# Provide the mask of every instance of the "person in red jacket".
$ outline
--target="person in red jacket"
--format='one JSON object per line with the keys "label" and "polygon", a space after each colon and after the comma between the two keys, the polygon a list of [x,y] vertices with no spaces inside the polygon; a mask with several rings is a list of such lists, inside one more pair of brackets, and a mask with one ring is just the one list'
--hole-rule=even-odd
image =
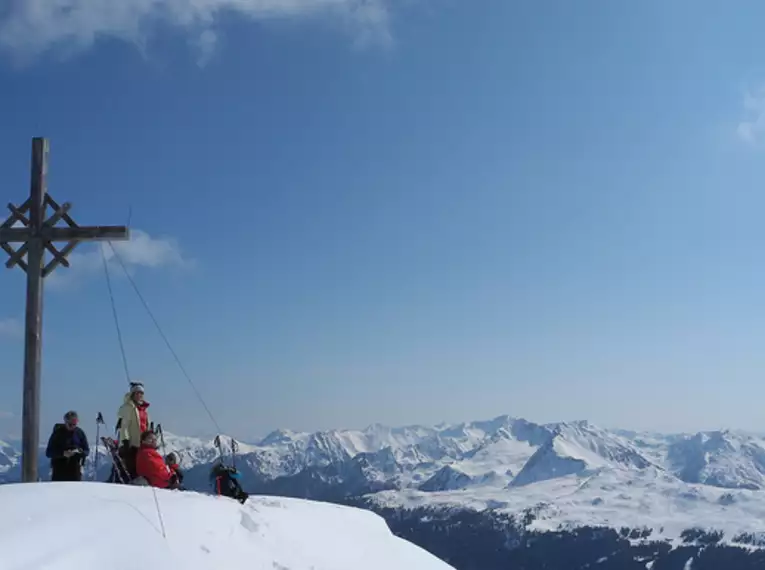
{"label": "person in red jacket", "polygon": [[150,486],[161,488],[177,488],[178,484],[178,477],[173,469],[170,468],[157,450],[158,446],[157,436],[154,432],[149,430],[144,432],[141,436],[141,446],[138,451],[136,457],[136,476],[144,478]]}

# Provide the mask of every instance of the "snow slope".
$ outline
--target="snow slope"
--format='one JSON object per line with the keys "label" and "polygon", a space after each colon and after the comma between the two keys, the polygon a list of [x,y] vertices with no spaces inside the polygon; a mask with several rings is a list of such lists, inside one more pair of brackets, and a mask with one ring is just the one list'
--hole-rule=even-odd
{"label": "snow slope", "polygon": [[496,473],[510,477],[519,472],[535,452],[537,448],[532,445],[527,441],[522,441],[515,438],[504,429],[499,429],[496,433],[492,434],[463,459],[456,464],[459,469],[473,476],[486,476],[492,473]]}
{"label": "snow slope", "polygon": [[112,570],[144,570],[148,568],[180,568],[192,570],[446,570],[451,567],[416,546],[392,535],[382,519],[367,511],[295,499],[253,498],[244,506],[228,499],[188,492],[156,491],[166,534],[165,539],[152,492],[149,488],[93,483],[38,483],[0,485],[0,503],[3,515],[0,519],[0,566],[5,570],[84,570],[108,568]]}

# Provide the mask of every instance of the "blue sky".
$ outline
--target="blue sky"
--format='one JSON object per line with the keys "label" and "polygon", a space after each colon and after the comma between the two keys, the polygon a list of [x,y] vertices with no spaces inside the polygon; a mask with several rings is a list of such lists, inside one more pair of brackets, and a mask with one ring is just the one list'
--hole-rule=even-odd
{"label": "blue sky", "polygon": [[[73,0],[65,13],[40,0],[11,1],[0,8],[0,185],[5,199],[20,204],[28,190],[30,137],[45,136],[51,140],[49,191],[59,202],[71,201],[79,223],[121,224],[130,218],[136,240],[120,245],[139,286],[224,430],[250,438],[277,427],[302,429],[467,420],[507,413],[539,421],[585,418],[607,426],[687,430],[728,427],[764,430],[765,240],[765,77],[762,3],[672,2],[540,2],[429,0],[218,0],[109,3]],[[46,284],[43,387],[44,429],[68,408],[77,408],[86,419],[101,410],[111,425],[125,386],[98,249],[86,245]],[[170,431],[192,434],[214,430],[118,267],[111,264],[132,376],[145,380],[155,416]],[[1,428],[13,432],[21,409],[24,274],[17,269],[0,273]]]}

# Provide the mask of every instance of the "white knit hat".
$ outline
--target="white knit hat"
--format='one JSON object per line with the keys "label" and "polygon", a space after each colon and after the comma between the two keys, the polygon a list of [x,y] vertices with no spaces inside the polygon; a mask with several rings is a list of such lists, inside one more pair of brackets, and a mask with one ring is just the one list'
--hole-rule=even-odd
{"label": "white knit hat", "polygon": [[144,393],[144,387],[142,383],[140,382],[131,382],[131,386],[130,391],[131,394],[138,393],[136,392]]}

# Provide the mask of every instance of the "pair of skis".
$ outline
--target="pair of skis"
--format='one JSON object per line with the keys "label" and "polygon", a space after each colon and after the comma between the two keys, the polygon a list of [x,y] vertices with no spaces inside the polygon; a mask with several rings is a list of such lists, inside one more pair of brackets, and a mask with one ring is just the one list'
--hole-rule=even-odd
{"label": "pair of skis", "polygon": [[130,475],[120,454],[118,445],[114,438],[108,437],[101,437],[101,441],[109,453],[112,460],[112,472],[110,475],[109,482],[128,484],[130,481]]}
{"label": "pair of skis", "polygon": [[[112,471],[107,481],[112,482],[125,484],[129,483],[130,475],[122,458],[119,453],[119,447],[117,442],[114,438],[106,436],[100,437],[100,429],[101,425],[106,425],[102,413],[99,411],[96,421],[97,426],[96,433],[96,440],[101,442],[112,460]],[[99,455],[97,450],[94,459],[94,470],[93,479],[97,481],[98,475],[98,465]],[[115,429],[115,436],[119,431],[121,421],[117,422]]]}
{"label": "pair of skis", "polygon": [[[231,453],[232,467],[236,470],[236,453],[238,452],[239,448],[237,441],[233,438],[231,438]],[[217,435],[214,440],[214,446],[218,449],[220,456],[220,460],[222,464],[223,461],[224,454],[221,440],[219,435]]]}
{"label": "pair of skis", "polygon": [[[96,436],[97,440],[102,442],[112,461],[112,472],[109,478],[109,482],[128,484],[131,482],[131,475],[125,464],[123,457],[119,454],[119,442],[115,438],[106,436],[100,437],[100,426],[105,424],[102,413],[99,412],[97,418],[97,432]],[[163,430],[161,424],[157,424],[156,429],[152,421],[151,430],[160,435],[161,445],[164,453],[166,449]],[[95,455],[94,476],[94,481],[98,476],[98,455],[97,451]],[[115,428],[115,435],[117,435],[121,426],[121,419],[119,419]]]}

